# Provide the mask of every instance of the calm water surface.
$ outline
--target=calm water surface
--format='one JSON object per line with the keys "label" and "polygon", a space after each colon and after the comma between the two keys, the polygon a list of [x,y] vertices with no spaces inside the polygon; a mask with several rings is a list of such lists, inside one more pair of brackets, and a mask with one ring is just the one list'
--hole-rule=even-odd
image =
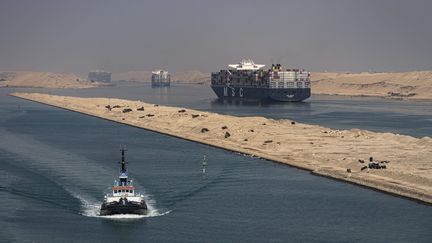
{"label": "calm water surface", "polygon": [[[63,241],[116,242],[124,240],[132,242],[274,242],[432,242],[432,208],[415,202],[310,174],[304,171],[273,163],[103,120],[7,96],[12,89],[2,89],[0,96],[0,241],[14,241],[59,242]],[[419,137],[431,135],[431,102],[402,102],[371,98],[315,97],[304,103],[296,104],[230,104],[217,102],[208,87],[179,85],[166,89],[152,89],[147,85],[123,83],[120,87],[69,91],[49,90],[50,93],[86,96],[107,96],[142,100],[155,103],[180,106],[229,114],[246,115],[259,115],[275,118],[284,118],[338,128],[367,128],[371,130],[395,132]],[[149,217],[122,219],[97,217],[97,212],[103,196],[117,174],[120,144],[127,144],[130,175],[145,194],[152,210]],[[201,174],[200,161],[206,153],[209,165],[207,175]]]}

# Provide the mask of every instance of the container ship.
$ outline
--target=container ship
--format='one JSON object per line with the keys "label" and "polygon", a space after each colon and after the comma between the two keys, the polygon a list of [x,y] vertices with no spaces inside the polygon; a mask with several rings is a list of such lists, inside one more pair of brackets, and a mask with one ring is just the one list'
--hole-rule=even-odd
{"label": "container ship", "polygon": [[264,64],[256,64],[251,60],[244,59],[238,64],[229,64],[227,70],[222,70],[211,74],[211,87],[218,97],[222,99],[246,99],[274,101],[295,102],[302,101],[310,97],[311,93],[310,82],[310,72],[307,72],[303,69],[285,69],[279,64],[272,64],[270,69],[264,71]]}
{"label": "container ship", "polygon": [[97,70],[89,72],[88,77],[89,80],[93,82],[111,82],[111,73],[103,70]]}
{"label": "container ship", "polygon": [[135,192],[135,188],[133,185],[132,180],[129,180],[127,175],[126,164],[124,157],[125,150],[123,147],[121,150],[122,154],[121,167],[118,180],[115,180],[111,192],[104,196],[104,200],[101,206],[100,213],[101,216],[121,214],[134,214],[143,215],[147,214],[148,209],[143,195]]}
{"label": "container ship", "polygon": [[157,70],[152,72],[152,78],[151,82],[152,86],[156,87],[159,86],[170,86],[170,79],[171,75],[167,72],[169,71],[161,70]]}

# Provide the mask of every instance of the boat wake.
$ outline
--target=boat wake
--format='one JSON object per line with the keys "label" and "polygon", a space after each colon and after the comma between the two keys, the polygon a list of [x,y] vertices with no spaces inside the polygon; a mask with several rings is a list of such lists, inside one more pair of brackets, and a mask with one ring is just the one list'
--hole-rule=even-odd
{"label": "boat wake", "polygon": [[161,213],[154,211],[155,212],[151,212],[145,215],[127,214],[112,215],[106,216],[95,216],[95,217],[108,219],[115,220],[129,220],[146,218],[162,216],[167,214],[171,212],[172,211],[168,211]]}
{"label": "boat wake", "polygon": [[[66,191],[81,202],[81,208],[78,212],[78,214],[89,217],[96,217],[117,219],[130,218],[128,219],[138,218],[155,217],[165,215],[172,211],[166,210],[161,210],[156,208],[156,203],[149,194],[142,192],[147,203],[148,211],[147,215],[131,215],[99,216],[101,202],[93,198],[93,196],[103,182],[97,178],[82,176],[88,174],[98,174],[105,178],[111,177],[111,172],[87,159],[82,157],[60,149],[52,147],[28,136],[20,134],[14,134],[0,128],[0,133],[4,139],[0,139],[0,149],[15,155],[22,167],[32,171],[40,175],[49,175],[48,179]],[[77,177],[86,187],[84,188],[76,183]],[[21,146],[10,146],[16,144]]]}
{"label": "boat wake", "polygon": [[109,215],[105,216],[100,216],[100,207],[102,203],[95,200],[90,200],[86,199],[80,195],[72,193],[72,195],[81,201],[82,205],[82,209],[80,214],[87,217],[92,217],[110,219],[116,220],[119,219],[140,219],[145,218],[162,216],[170,213],[173,210],[162,210],[155,208],[155,200],[149,199],[149,195],[145,195],[145,199],[147,203],[148,213],[144,215],[128,214]]}
{"label": "boat wake", "polygon": [[149,209],[148,213],[145,215],[129,214],[125,214],[111,215],[103,216],[99,215],[101,203],[98,203],[94,204],[83,204],[83,210],[81,214],[82,215],[88,217],[92,217],[110,219],[116,220],[119,219],[140,219],[145,218],[162,216],[167,214],[171,212],[170,210],[165,211],[161,211],[157,209]]}

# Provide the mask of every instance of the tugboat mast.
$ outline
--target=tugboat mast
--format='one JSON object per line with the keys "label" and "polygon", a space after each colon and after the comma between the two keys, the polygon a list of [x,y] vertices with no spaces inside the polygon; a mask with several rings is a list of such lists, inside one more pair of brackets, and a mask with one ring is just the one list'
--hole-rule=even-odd
{"label": "tugboat mast", "polygon": [[121,169],[119,178],[120,182],[119,185],[122,186],[127,186],[128,182],[127,183],[128,178],[126,169],[125,154],[126,149],[122,145],[121,150],[122,154],[122,158],[120,164],[121,162]]}
{"label": "tugboat mast", "polygon": [[121,166],[121,172],[127,173],[126,172],[125,157],[125,151],[127,151],[127,149],[125,149],[122,145],[121,149],[122,155],[121,164],[122,168]]}

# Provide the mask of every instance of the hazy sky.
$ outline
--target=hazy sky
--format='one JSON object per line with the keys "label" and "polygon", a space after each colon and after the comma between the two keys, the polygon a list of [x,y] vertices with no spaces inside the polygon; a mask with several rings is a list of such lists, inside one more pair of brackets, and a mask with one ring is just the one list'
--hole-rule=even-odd
{"label": "hazy sky", "polygon": [[157,68],[165,68],[171,71],[190,70],[215,71],[246,57],[252,58],[258,63],[269,64],[279,62],[286,66],[306,68],[310,70],[349,71],[387,71],[432,70],[432,0],[323,0],[297,1],[211,0],[134,1],[120,0],[116,1],[100,0],[0,0],[0,70],[18,70],[51,71],[86,73],[91,69],[103,68],[115,72],[134,70],[151,70]]}

